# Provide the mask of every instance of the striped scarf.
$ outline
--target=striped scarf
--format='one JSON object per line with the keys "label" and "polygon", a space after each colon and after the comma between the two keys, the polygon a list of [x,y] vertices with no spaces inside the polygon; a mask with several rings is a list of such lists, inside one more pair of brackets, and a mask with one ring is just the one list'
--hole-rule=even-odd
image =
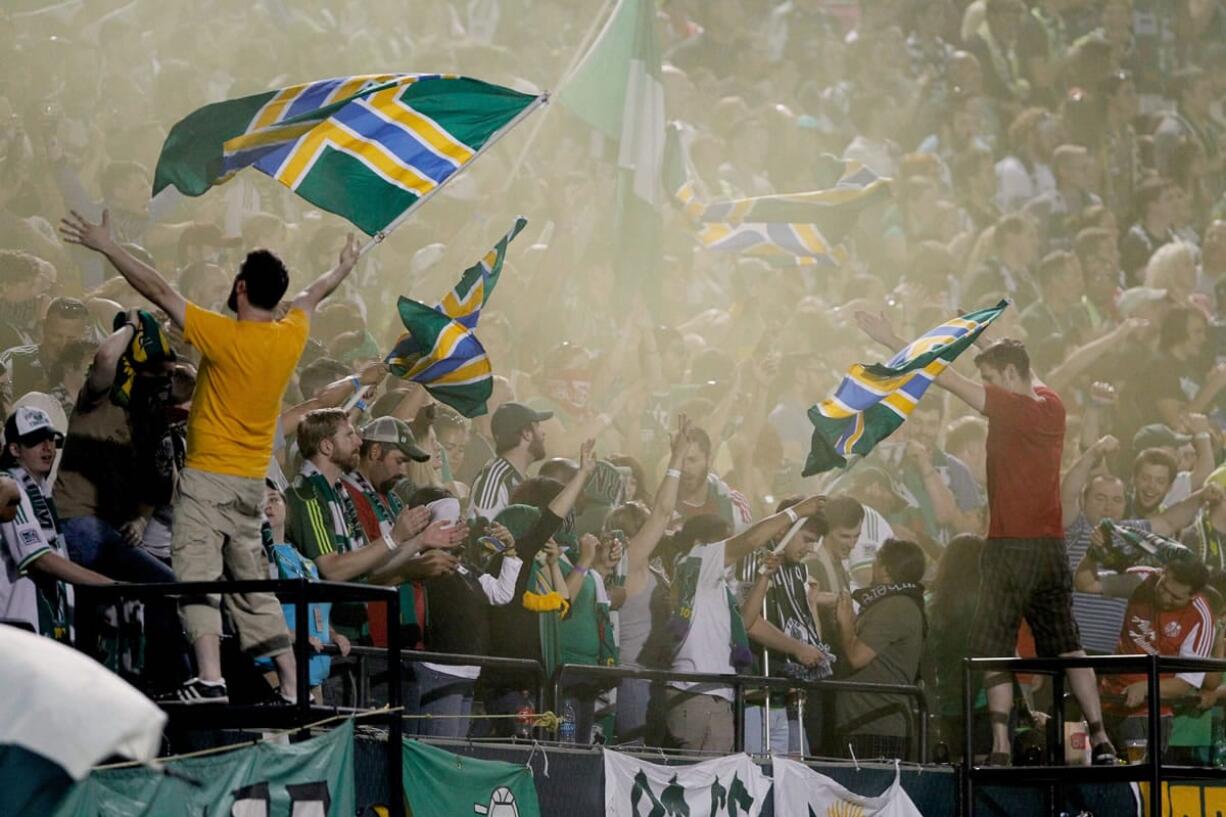
{"label": "striped scarf", "polygon": [[359,523],[356,507],[339,481],[334,486],[311,461],[305,461],[299,475],[313,487],[317,496],[328,506],[330,526],[338,553],[350,552],[363,546],[362,528]]}
{"label": "striped scarf", "polygon": [[[65,643],[70,643],[76,637],[73,628],[74,591],[71,584],[52,579],[38,580],[38,603],[41,632]],[[15,466],[7,469],[7,473],[18,483],[30,502],[34,517],[41,530],[44,539],[59,556],[68,558],[57,509],[49,492],[45,492],[45,480],[37,479],[21,466]]]}

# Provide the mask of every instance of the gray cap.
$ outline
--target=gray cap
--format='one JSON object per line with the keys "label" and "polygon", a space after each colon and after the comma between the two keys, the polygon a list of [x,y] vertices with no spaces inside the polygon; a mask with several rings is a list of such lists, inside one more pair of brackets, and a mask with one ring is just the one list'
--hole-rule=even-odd
{"label": "gray cap", "polygon": [[362,440],[370,442],[377,442],[397,448],[413,460],[419,462],[425,462],[430,459],[430,455],[418,446],[412,432],[406,423],[400,419],[388,416],[383,416],[372,421],[359,430]]}

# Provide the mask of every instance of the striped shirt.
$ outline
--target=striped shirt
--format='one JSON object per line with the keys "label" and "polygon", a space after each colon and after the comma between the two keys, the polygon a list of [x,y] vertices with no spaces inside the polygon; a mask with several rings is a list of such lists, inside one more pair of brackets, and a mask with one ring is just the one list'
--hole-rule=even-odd
{"label": "striped shirt", "polygon": [[[1127,599],[1109,597],[1101,595],[1073,592],[1073,614],[1079,629],[1083,648],[1091,653],[1115,654],[1124,617],[1128,604]],[[1065,541],[1070,568],[1074,573],[1077,565],[1088,550],[1093,527],[1083,513],[1065,530]],[[1151,530],[1149,520],[1134,519],[1120,522],[1119,524],[1147,531]]]}
{"label": "striped shirt", "polygon": [[491,521],[506,507],[510,504],[510,494],[524,479],[515,466],[503,457],[496,457],[487,464],[478,475],[473,486],[468,514],[469,518],[480,517]]}

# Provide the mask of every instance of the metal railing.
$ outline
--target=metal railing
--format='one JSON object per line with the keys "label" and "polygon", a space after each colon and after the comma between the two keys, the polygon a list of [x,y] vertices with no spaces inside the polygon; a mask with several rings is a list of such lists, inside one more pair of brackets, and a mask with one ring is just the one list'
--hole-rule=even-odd
{"label": "metal railing", "polygon": [[[270,593],[294,605],[295,629],[293,644],[296,666],[297,701],[292,707],[245,706],[166,707],[169,725],[185,728],[240,728],[258,725],[291,728],[305,726],[336,710],[311,706],[309,660],[315,653],[309,642],[309,605],[313,603],[356,601],[385,601],[389,652],[400,652],[400,602],[396,588],[358,584],[300,579],[118,584],[90,587],[91,597],[100,601],[128,599],[173,598],[241,593]],[[388,730],[387,762],[390,809],[393,817],[403,817],[403,754],[401,750],[403,727],[399,711],[385,715],[371,714],[366,720],[386,722]],[[400,662],[389,662],[389,709],[400,707]]]}
{"label": "metal railing", "polygon": [[[1069,783],[1149,782],[1149,815],[1162,814],[1162,782],[1167,781],[1226,780],[1226,768],[1169,765],[1163,762],[1160,681],[1161,675],[1182,672],[1226,671],[1226,660],[1140,655],[1055,658],[964,658],[963,679],[964,754],[962,768],[962,813],[968,817],[974,814],[974,789],[977,782],[998,785],[1016,785],[1049,784],[1054,799],[1062,785]],[[1110,674],[1145,674],[1147,690],[1147,755],[1142,763],[1100,767],[1064,766],[1064,671],[1071,668],[1090,668]],[[1001,767],[981,767],[974,764],[973,706],[975,673],[1015,673],[1048,675],[1052,678],[1053,713],[1048,722],[1047,741],[1051,766]]]}
{"label": "metal railing", "polygon": [[[562,700],[562,690],[566,676],[617,682],[623,679],[646,680],[661,683],[677,681],[722,687],[733,687],[734,752],[744,751],[745,739],[744,731],[745,689],[798,690],[815,693],[821,696],[844,693],[868,693],[901,697],[914,700],[916,704],[918,728],[918,755],[920,764],[928,761],[928,703],[923,689],[913,685],[899,685],[830,680],[806,682],[786,677],[689,673],[660,670],[648,670],[620,667],[563,664],[558,667],[552,678],[552,699],[555,703]],[[908,746],[912,745],[911,723],[908,719],[908,733],[905,737]]]}

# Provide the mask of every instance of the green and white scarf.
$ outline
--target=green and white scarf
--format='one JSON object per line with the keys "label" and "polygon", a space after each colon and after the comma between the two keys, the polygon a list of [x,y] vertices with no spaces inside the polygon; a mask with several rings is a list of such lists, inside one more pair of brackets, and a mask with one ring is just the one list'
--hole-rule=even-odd
{"label": "green and white scarf", "polygon": [[[679,649],[688,635],[693,619],[695,599],[702,566],[702,557],[691,555],[681,557],[674,571],[671,586],[673,605],[673,614],[667,626],[674,641],[674,652]],[[730,619],[730,648],[729,661],[735,669],[742,670],[752,665],[753,657],[739,606],[732,592],[725,585],[725,593]]]}
{"label": "green and white scarf", "polygon": [[[73,619],[74,597],[72,585],[47,577],[33,577],[38,587],[39,632],[61,642],[70,643],[75,639],[72,623]],[[58,512],[49,491],[45,490],[46,480],[37,479],[21,466],[15,466],[7,469],[7,473],[18,483],[30,502],[35,522],[39,525],[44,539],[59,556],[68,559],[66,543],[62,534]]]}
{"label": "green and white scarf", "polygon": [[355,506],[343,486],[332,484],[311,461],[305,461],[299,475],[310,484],[317,495],[328,507],[334,542],[338,553],[347,553],[362,547],[364,542]]}

